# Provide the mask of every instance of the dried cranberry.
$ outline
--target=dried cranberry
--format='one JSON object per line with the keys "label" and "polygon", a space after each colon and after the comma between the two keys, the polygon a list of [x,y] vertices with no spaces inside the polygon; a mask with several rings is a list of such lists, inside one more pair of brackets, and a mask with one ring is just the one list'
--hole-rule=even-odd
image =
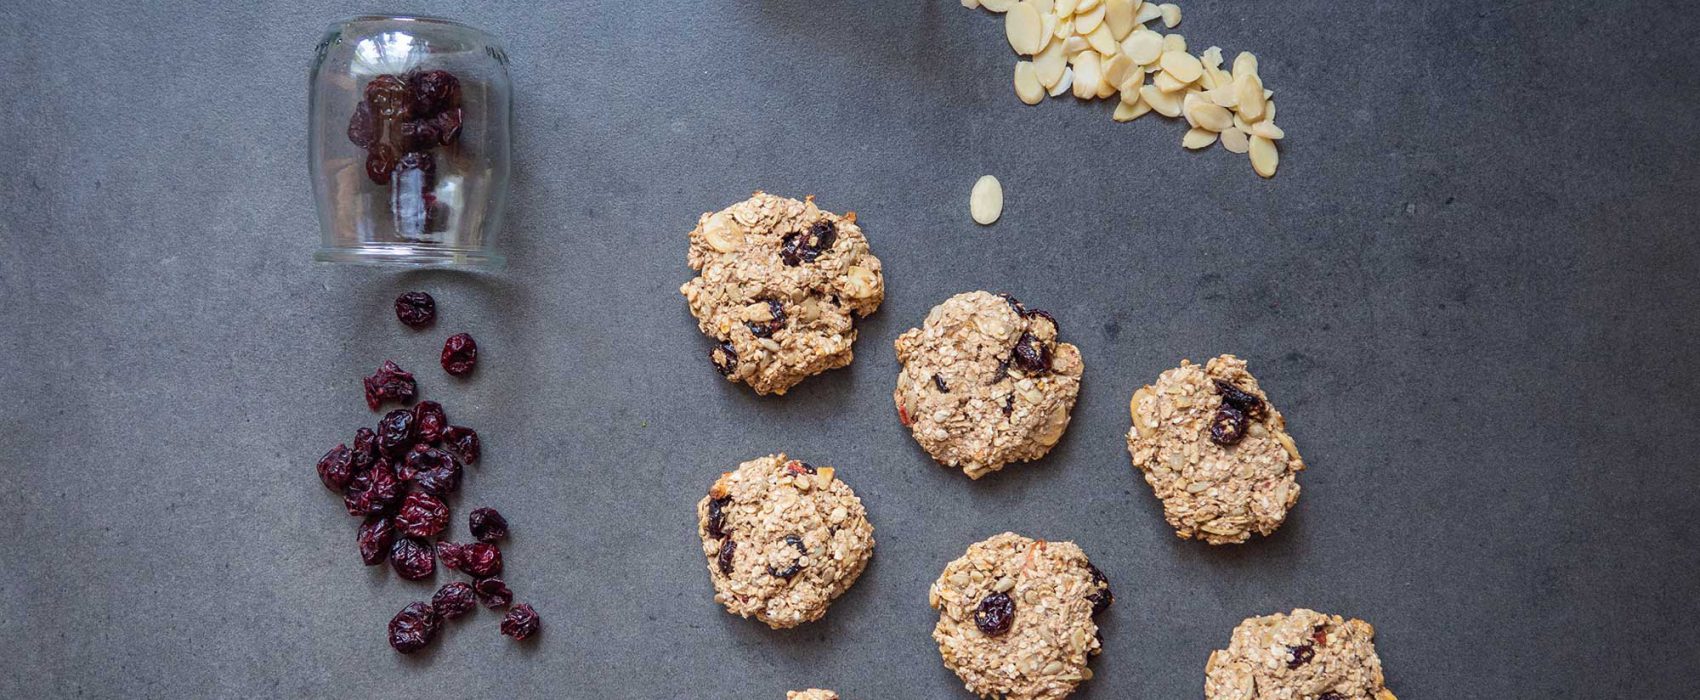
{"label": "dried cranberry", "polygon": [[440,541],[435,544],[437,556],[445,567],[456,570],[460,569],[463,558],[464,546],[452,542]]}
{"label": "dried cranberry", "polygon": [[947,384],[940,374],[935,373],[932,377],[933,382],[940,393],[949,393],[949,388]]}
{"label": "dried cranberry", "polygon": [[1114,597],[1106,577],[1096,566],[1088,562],[1088,569],[1094,583],[1098,586],[1097,590],[1086,596],[1087,600],[1092,602],[1092,615],[1099,615],[1112,604]]}
{"label": "dried cranberry", "polygon": [[413,101],[407,85],[395,75],[385,74],[377,77],[366,84],[364,93],[367,102],[378,117],[388,120],[405,119]]}
{"label": "dried cranberry", "polygon": [[432,576],[435,571],[435,559],[433,549],[430,544],[415,538],[397,538],[392,544],[389,557],[390,563],[398,575],[407,580],[419,580]]}
{"label": "dried cranberry", "polygon": [[478,595],[481,603],[491,609],[500,609],[508,607],[512,603],[513,593],[501,578],[492,576],[476,580],[474,584],[474,590]]}
{"label": "dried cranberry", "polygon": [[484,578],[497,575],[502,571],[502,561],[500,549],[495,545],[482,542],[475,542],[461,546],[456,568],[476,578]]}
{"label": "dried cranberry", "polygon": [[401,369],[395,362],[386,360],[376,372],[363,380],[366,401],[370,409],[376,411],[386,400],[405,404],[412,401],[417,393],[417,386],[413,375]]}
{"label": "dried cranberry", "polygon": [[388,636],[390,645],[400,653],[408,654],[428,646],[435,639],[440,627],[441,619],[433,607],[425,602],[412,602],[393,617],[388,626]]}
{"label": "dried cranberry", "polygon": [[387,462],[380,460],[365,472],[356,475],[349,484],[350,489],[345,495],[345,507],[350,515],[374,515],[388,512],[399,501],[402,490],[402,485]]}
{"label": "dried cranberry", "polygon": [[455,619],[473,610],[477,604],[473,587],[467,583],[457,581],[442,586],[433,596],[431,605],[433,609],[446,619]]}
{"label": "dried cranberry", "polygon": [[472,429],[459,426],[450,426],[442,432],[443,446],[460,459],[463,464],[470,465],[477,462],[481,452],[481,444],[477,433]]}
{"label": "dried cranberry", "polygon": [[445,497],[457,490],[462,476],[462,467],[453,455],[444,450],[426,447],[409,452],[406,461],[407,468],[411,475],[411,480],[421,489],[436,496]]}
{"label": "dried cranberry", "polygon": [[1031,374],[1039,374],[1049,370],[1052,362],[1051,350],[1048,344],[1040,340],[1032,334],[1024,332],[1020,337],[1014,347],[1011,356],[1013,364],[1025,372]]}
{"label": "dried cranberry", "polygon": [[436,311],[434,299],[430,294],[423,292],[406,292],[397,296],[395,303],[395,311],[398,319],[404,324],[413,328],[422,328],[430,325],[435,321]]}
{"label": "dried cranberry", "polygon": [[412,72],[408,77],[408,84],[411,89],[413,100],[412,108],[414,116],[423,117],[433,116],[446,109],[459,107],[461,98],[461,88],[459,80],[450,72],[442,70]]}
{"label": "dried cranberry", "polygon": [[395,409],[386,414],[380,421],[377,430],[379,451],[382,455],[392,458],[399,458],[407,454],[418,440],[417,422],[411,409]]}
{"label": "dried cranberry", "polygon": [[713,538],[718,539],[726,536],[725,523],[725,507],[731,503],[730,496],[723,498],[710,500],[708,507],[707,532]]}
{"label": "dried cranberry", "polygon": [[736,371],[738,360],[738,353],[730,341],[723,341],[710,352],[710,358],[717,371],[724,376],[730,376]]}
{"label": "dried cranberry", "polygon": [[758,322],[746,322],[746,325],[752,334],[761,338],[768,338],[784,327],[786,316],[782,304],[774,300],[766,300],[769,314],[769,320]]}
{"label": "dried cranberry", "polygon": [[390,518],[380,515],[367,516],[359,529],[357,539],[358,548],[363,563],[368,566],[376,565],[383,561],[393,543],[394,529]]}
{"label": "dried cranberry", "polygon": [[540,618],[531,605],[522,603],[514,606],[506,615],[500,625],[501,633],[514,639],[522,641],[537,633],[540,628]]}
{"label": "dried cranberry", "polygon": [[338,444],[326,453],[317,463],[317,471],[320,478],[325,487],[333,492],[340,493],[346,487],[353,476],[353,452],[344,444]]}
{"label": "dried cranberry", "polygon": [[434,123],[438,131],[440,143],[445,146],[451,145],[458,141],[463,127],[463,116],[460,108],[446,110],[434,117]]}
{"label": "dried cranberry", "polygon": [[1232,446],[1242,441],[1247,431],[1247,418],[1245,413],[1231,404],[1223,403],[1218,409],[1210,425],[1210,438],[1212,442],[1224,446]]}
{"label": "dried cranberry", "polygon": [[1255,395],[1240,389],[1236,386],[1223,380],[1215,379],[1214,383],[1218,392],[1223,396],[1223,402],[1238,409],[1248,417],[1255,418],[1261,416],[1265,403]]}
{"label": "dried cranberry", "polygon": [[773,577],[789,579],[801,571],[803,567],[802,558],[806,558],[809,553],[806,546],[798,535],[793,534],[784,536],[784,542],[798,550],[799,558],[783,569],[777,569],[770,565],[766,568],[768,572]]}
{"label": "dried cranberry", "polygon": [[371,108],[365,101],[360,101],[350,118],[347,130],[347,136],[352,143],[363,150],[368,148],[378,140],[378,134],[377,123]]}
{"label": "dried cranberry", "polygon": [[1345,700],[1345,698],[1336,692],[1330,691],[1324,693],[1317,698],[1317,700]]}
{"label": "dried cranberry", "polygon": [[1008,632],[1012,625],[1015,608],[1014,602],[1006,593],[994,592],[983,599],[977,607],[974,614],[975,622],[980,631],[988,636],[999,636]]}
{"label": "dried cranberry", "polygon": [[792,459],[785,463],[785,468],[787,472],[794,475],[809,474],[818,474],[818,469],[806,462]]}
{"label": "dried cranberry", "polygon": [[365,166],[365,171],[370,180],[376,184],[383,185],[388,185],[397,163],[397,156],[394,148],[386,144],[374,144],[368,151],[368,155]]}
{"label": "dried cranberry", "polygon": [[478,349],[475,340],[467,333],[459,333],[448,338],[445,342],[441,355],[441,364],[445,371],[454,376],[463,376],[473,371],[477,360]]}
{"label": "dried cranberry", "polygon": [[488,543],[507,538],[509,533],[508,524],[504,517],[494,508],[476,508],[469,516],[469,530],[477,540]]}
{"label": "dried cranberry", "polygon": [[396,514],[394,522],[398,531],[404,535],[421,538],[433,538],[447,527],[450,514],[448,506],[430,494],[421,492],[414,492],[407,495]]}
{"label": "dried cranberry", "polygon": [[1006,395],[1006,399],[1002,411],[1004,416],[1008,417],[1012,415],[1014,407],[1014,394]]}
{"label": "dried cranberry", "polygon": [[364,471],[379,459],[376,433],[369,428],[361,427],[356,432],[352,445],[352,466],[356,472]]}
{"label": "dried cranberry", "polygon": [[1024,317],[1029,313],[1024,305],[1011,295],[1006,293],[1001,293],[997,295],[1004,300],[1017,315]]}
{"label": "dried cranberry", "polygon": [[1290,659],[1287,663],[1288,669],[1295,669],[1304,664],[1312,660],[1314,656],[1314,649],[1312,645],[1308,644],[1303,644],[1296,646],[1289,646],[1288,649],[1290,655]]}
{"label": "dried cranberry", "polygon": [[836,240],[836,228],[833,222],[825,218],[814,223],[808,231],[789,234],[783,239],[781,257],[784,264],[788,266],[797,266],[805,262],[813,262],[826,250],[832,247]]}
{"label": "dried cranberry", "polygon": [[1326,646],[1328,625],[1319,625],[1313,630],[1312,639],[1316,646]]}
{"label": "dried cranberry", "polygon": [[429,153],[410,151],[401,156],[397,162],[394,171],[396,182],[401,185],[424,192],[435,188],[436,178],[435,160]]}
{"label": "dried cranberry", "polygon": [[728,537],[722,544],[717,555],[717,564],[719,569],[723,574],[730,575],[733,569],[736,546],[736,542]]}
{"label": "dried cranberry", "polygon": [[446,415],[441,404],[433,401],[421,401],[413,407],[414,418],[419,444],[435,444],[442,438],[443,432],[448,426]]}
{"label": "dried cranberry", "polygon": [[434,118],[417,118],[402,123],[399,127],[399,142],[403,148],[412,151],[423,151],[436,147],[440,141],[440,131]]}

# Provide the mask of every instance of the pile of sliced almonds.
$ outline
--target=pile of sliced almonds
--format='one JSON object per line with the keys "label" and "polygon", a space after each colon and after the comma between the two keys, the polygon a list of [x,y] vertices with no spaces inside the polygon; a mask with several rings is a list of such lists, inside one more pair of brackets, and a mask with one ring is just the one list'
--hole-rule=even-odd
{"label": "pile of sliced almonds", "polygon": [[1169,30],[1181,23],[1180,7],[1137,0],[961,0],[962,6],[1004,14],[1007,39],[1016,53],[1032,58],[1016,63],[1013,83],[1018,97],[1029,106],[1070,91],[1077,99],[1100,99],[1120,95],[1112,119],[1125,123],[1152,111],[1167,117],[1184,117],[1192,127],[1182,139],[1182,147],[1197,150],[1219,142],[1229,152],[1248,154],[1255,172],[1265,178],[1274,177],[1279,156],[1275,143],[1285,135],[1274,123],[1275,103],[1259,77],[1257,56],[1243,51],[1226,70],[1221,49],[1213,46],[1193,56],[1183,35],[1154,31],[1146,25],[1158,19]]}

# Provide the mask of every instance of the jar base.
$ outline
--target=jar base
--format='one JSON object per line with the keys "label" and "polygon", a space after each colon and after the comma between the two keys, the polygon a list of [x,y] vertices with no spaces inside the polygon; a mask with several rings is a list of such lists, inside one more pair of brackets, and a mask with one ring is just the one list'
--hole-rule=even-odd
{"label": "jar base", "polygon": [[337,248],[325,247],[318,249],[314,254],[315,261],[321,262],[428,268],[479,269],[491,270],[503,268],[506,262],[503,256],[486,251],[400,244],[390,244],[350,248],[346,247]]}

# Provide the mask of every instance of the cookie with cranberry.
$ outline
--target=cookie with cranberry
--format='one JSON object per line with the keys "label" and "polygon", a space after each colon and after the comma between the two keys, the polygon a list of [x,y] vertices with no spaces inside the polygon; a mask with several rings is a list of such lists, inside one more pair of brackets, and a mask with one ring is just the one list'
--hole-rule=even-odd
{"label": "cookie with cranberry", "polygon": [[717,212],[703,214],[689,236],[688,264],[698,275],[680,288],[701,331],[713,341],[709,356],[715,368],[730,381],[746,383],[759,394],[783,394],[808,376],[850,364],[857,335],[855,320],[872,314],[883,300],[884,286],[880,260],[872,254],[853,212],[842,216],[819,209],[809,197],[801,201],[758,192],[749,199]]}
{"label": "cookie with cranberry", "polygon": [[862,503],[833,467],[819,467],[779,454],[751,460],[720,476],[698,504],[699,534],[717,601],[733,614],[756,618],[778,630],[822,618],[832,602],[857,581],[874,549],[873,529]]}
{"label": "cookie with cranberry", "polygon": [[1067,427],[1079,390],[1084,365],[1078,348],[1059,339],[1059,326],[1051,313],[1028,308],[1010,296],[978,291],[954,296],[932,309],[921,326],[903,333],[895,342],[900,371],[894,396],[899,418],[918,442],[939,464],[959,469],[975,480],[1010,463],[1040,459],[1056,444]]}
{"label": "cookie with cranberry", "polygon": [[1291,613],[1249,618],[1235,628],[1227,648],[1212,652],[1206,664],[1205,700],[1397,700],[1386,686],[1381,664],[1373,643],[1374,629],[1368,622],[1319,613],[1309,609],[1295,609]]}
{"label": "cookie with cranberry", "polygon": [[1252,533],[1268,536],[1280,526],[1301,493],[1295,477],[1305,466],[1281,415],[1239,358],[1223,354],[1200,366],[1183,360],[1180,367],[1163,372],[1154,384],[1137,389],[1129,403],[1133,425],[1126,437],[1133,463],[1163,503],[1165,518],[1180,537],[1201,539],[1211,544],[1244,543]]}
{"label": "cookie with cranberry", "polygon": [[1048,542],[1006,532],[970,546],[964,555],[950,563],[930,589],[929,604],[940,612],[933,634],[946,666],[958,675],[967,690],[980,696],[1016,700],[1066,698],[1080,683],[1092,677],[1088,659],[1102,651],[1095,617],[1113,602],[1109,583],[1078,546],[1070,542]]}

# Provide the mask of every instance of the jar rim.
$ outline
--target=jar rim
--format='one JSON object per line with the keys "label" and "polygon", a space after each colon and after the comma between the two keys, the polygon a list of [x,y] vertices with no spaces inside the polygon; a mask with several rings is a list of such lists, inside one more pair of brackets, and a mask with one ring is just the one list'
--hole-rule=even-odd
{"label": "jar rim", "polygon": [[380,22],[403,22],[449,26],[463,29],[494,38],[491,34],[481,29],[457,20],[439,16],[419,14],[363,14],[347,17],[332,26],[337,27],[363,23]]}

